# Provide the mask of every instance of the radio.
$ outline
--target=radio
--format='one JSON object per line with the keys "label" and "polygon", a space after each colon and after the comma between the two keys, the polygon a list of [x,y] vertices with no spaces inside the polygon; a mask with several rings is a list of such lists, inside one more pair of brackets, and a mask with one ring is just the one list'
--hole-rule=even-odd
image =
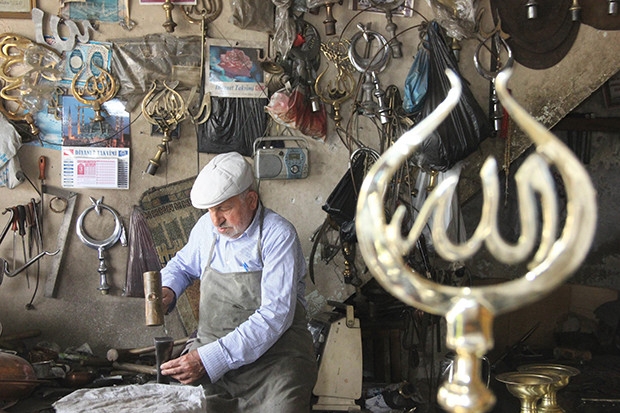
{"label": "radio", "polygon": [[[309,163],[307,144],[306,139],[299,137],[292,138],[288,137],[263,137],[255,140],[254,145],[254,158],[255,176],[259,179],[301,179],[308,177]],[[293,147],[287,147],[285,142],[295,142],[299,146]],[[259,147],[260,142],[265,143],[269,142],[270,146],[263,145]],[[279,144],[283,147],[274,147],[273,144]],[[303,143],[303,147],[299,144]]]}

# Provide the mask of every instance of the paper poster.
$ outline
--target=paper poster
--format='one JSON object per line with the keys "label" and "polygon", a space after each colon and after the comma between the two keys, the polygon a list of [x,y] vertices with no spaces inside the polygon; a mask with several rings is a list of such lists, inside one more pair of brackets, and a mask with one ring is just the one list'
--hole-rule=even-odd
{"label": "paper poster", "polygon": [[264,77],[264,72],[261,67],[259,58],[264,52],[264,47],[254,44],[235,41],[231,42],[224,39],[208,39],[207,48],[207,62],[205,66],[207,82],[206,92],[210,92],[212,96],[229,97],[268,97]]}
{"label": "paper poster", "polygon": [[68,14],[71,20],[96,20],[102,22],[109,22],[116,23],[121,21],[124,17],[125,12],[124,7],[120,0],[89,0],[85,2],[71,2],[64,7],[68,7]]}
{"label": "paper poster", "polygon": [[62,188],[93,188],[116,189],[129,189],[130,148],[71,147],[63,147],[62,152]]}
{"label": "paper poster", "polygon": [[82,104],[72,96],[63,96],[62,113],[62,146],[87,146],[110,147],[122,147],[126,148],[130,146],[130,124],[129,113],[125,111],[123,103],[116,98],[103,103],[102,113],[103,121],[93,121],[96,117],[95,111],[92,105]]}

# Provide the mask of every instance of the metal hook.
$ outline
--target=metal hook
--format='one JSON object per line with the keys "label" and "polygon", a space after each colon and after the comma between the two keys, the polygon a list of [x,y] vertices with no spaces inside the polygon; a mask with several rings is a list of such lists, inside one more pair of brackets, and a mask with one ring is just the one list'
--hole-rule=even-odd
{"label": "metal hook", "polygon": [[[499,72],[505,69],[508,69],[512,67],[514,63],[514,59],[512,50],[503,37],[497,33],[496,33],[479,43],[473,56],[475,68],[481,76],[488,80],[493,81]],[[497,44],[501,44],[506,51],[508,56],[507,62],[503,65],[499,65],[496,71],[484,69],[479,61],[479,55],[483,45],[490,39],[493,39]],[[497,53],[496,60],[499,55],[499,48],[490,47],[490,49],[493,54]]]}

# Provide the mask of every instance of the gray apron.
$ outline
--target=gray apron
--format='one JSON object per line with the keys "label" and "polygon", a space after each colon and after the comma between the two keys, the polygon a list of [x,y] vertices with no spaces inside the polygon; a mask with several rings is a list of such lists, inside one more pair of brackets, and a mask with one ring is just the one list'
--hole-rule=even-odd
{"label": "gray apron", "polygon": [[[226,413],[230,412],[251,413],[297,413],[310,411],[310,401],[317,374],[317,364],[314,354],[311,334],[307,328],[306,311],[302,304],[297,302],[293,324],[271,348],[255,362],[230,371],[215,383],[201,383],[205,389],[208,413]],[[207,265],[201,279],[200,312],[197,339],[193,344],[193,349],[212,342],[227,334],[249,318],[261,305],[261,285],[262,271],[222,273],[210,267],[216,240],[214,239],[210,251]],[[260,258],[263,214],[261,209],[259,238],[257,248]]]}

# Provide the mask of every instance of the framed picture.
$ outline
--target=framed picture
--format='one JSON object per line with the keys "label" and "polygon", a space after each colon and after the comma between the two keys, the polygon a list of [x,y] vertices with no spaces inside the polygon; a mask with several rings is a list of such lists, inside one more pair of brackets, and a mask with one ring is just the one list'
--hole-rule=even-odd
{"label": "framed picture", "polygon": [[0,18],[9,18],[30,19],[32,10],[35,6],[35,0],[0,0]]}
{"label": "framed picture", "polygon": [[241,42],[236,40],[233,44],[226,40],[208,38],[207,43],[207,58],[205,66],[205,75],[208,80],[205,90],[213,96],[228,97],[267,97],[267,89],[265,83],[264,73],[261,67],[259,57],[265,53],[266,45],[259,42]]}

